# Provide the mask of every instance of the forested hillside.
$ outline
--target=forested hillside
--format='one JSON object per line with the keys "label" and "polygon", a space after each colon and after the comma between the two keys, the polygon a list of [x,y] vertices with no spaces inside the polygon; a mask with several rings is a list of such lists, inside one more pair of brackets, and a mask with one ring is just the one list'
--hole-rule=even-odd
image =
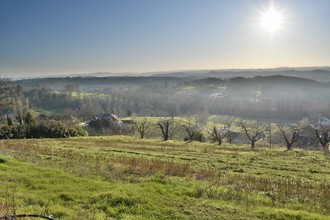
{"label": "forested hillside", "polygon": [[38,110],[39,108],[61,113],[66,109],[72,111],[76,117],[81,117],[85,120],[89,120],[96,114],[100,112],[113,112],[124,118],[129,110],[139,116],[169,116],[173,114],[178,115],[210,114],[229,115],[254,118],[290,119],[294,120],[306,117],[317,119],[323,116],[329,117],[330,86],[328,82],[319,82],[309,79],[277,75],[272,76],[259,76],[251,78],[236,77],[231,79],[211,78],[202,79],[170,77],[124,77],[86,78],[78,77],[33,79],[12,82],[11,93],[18,93],[12,100],[14,108],[22,108],[20,102],[25,104],[28,99],[29,107]]}

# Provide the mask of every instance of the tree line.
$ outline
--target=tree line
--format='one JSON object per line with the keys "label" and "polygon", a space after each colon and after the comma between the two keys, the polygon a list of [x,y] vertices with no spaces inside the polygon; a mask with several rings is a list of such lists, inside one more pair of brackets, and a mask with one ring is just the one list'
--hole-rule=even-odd
{"label": "tree line", "polygon": [[[270,148],[272,142],[271,137],[279,139],[274,143],[285,145],[287,150],[292,150],[295,145],[299,146],[299,142],[301,138],[315,138],[321,145],[326,152],[328,150],[329,140],[329,128],[321,126],[314,127],[306,122],[306,119],[302,120],[297,124],[273,124],[256,121],[238,121],[233,130],[232,126],[234,125],[232,117],[224,125],[215,125],[209,126],[198,121],[196,116],[183,118],[171,118],[173,117],[159,118],[145,117],[133,119],[129,124],[122,126],[118,126],[118,124],[105,119],[99,119],[91,121],[90,125],[93,130],[95,135],[109,135],[113,134],[134,135],[138,135],[141,139],[146,138],[160,138],[164,141],[180,138],[187,142],[198,141],[203,142],[207,140],[217,143],[219,146],[225,142],[232,144],[235,139],[240,136],[239,143],[249,143],[251,148],[255,148],[257,143],[262,140],[266,140]],[[205,138],[206,134],[208,134],[208,138]]]}
{"label": "tree line", "polygon": [[7,115],[7,125],[2,126],[0,129],[0,139],[16,139],[45,138],[64,138],[80,136],[85,136],[88,134],[82,127],[78,126],[69,126],[58,121],[49,121],[37,123],[30,112],[28,112],[25,117],[19,117],[19,124],[15,125],[14,124],[10,116]]}

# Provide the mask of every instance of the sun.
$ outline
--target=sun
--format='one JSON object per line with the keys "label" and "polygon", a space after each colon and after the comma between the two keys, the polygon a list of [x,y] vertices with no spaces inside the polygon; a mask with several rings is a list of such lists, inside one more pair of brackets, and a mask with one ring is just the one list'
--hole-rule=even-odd
{"label": "sun", "polygon": [[281,13],[278,12],[273,10],[271,10],[263,14],[261,20],[261,24],[264,30],[265,30],[272,33],[280,30],[282,26],[282,21],[283,19]]}

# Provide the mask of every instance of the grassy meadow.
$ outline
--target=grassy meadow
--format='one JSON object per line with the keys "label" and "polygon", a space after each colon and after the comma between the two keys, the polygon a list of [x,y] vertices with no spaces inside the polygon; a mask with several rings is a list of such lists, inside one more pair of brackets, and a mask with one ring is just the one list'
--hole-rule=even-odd
{"label": "grassy meadow", "polygon": [[329,219],[330,210],[329,155],[312,151],[256,148],[252,149],[247,145],[225,145],[219,146],[215,144],[194,142],[190,143],[172,141],[144,140],[123,136],[112,136],[110,137],[90,137],[59,139],[1,140],[0,147],[0,217],[9,214],[34,214],[51,215],[56,219]]}

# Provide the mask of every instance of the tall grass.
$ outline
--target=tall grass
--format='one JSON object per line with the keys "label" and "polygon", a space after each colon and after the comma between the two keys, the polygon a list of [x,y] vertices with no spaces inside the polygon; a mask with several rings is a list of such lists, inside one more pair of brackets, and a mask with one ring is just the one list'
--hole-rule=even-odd
{"label": "tall grass", "polygon": [[[329,167],[329,156],[316,152],[272,150],[259,148],[255,149],[243,146],[224,145],[220,148],[214,144],[199,143],[167,142],[147,140],[139,140],[129,137],[117,136],[119,137],[98,137],[59,139],[23,140],[2,140],[0,147],[0,155],[12,157],[18,160],[34,164],[40,167],[48,167],[62,170],[76,176],[100,178],[112,183],[135,184],[143,184],[147,178],[158,183],[167,184],[166,178],[180,178],[192,184],[193,190],[187,190],[186,195],[196,199],[210,199],[216,201],[233,202],[239,206],[248,207],[273,207],[294,210],[307,211],[311,213],[318,213],[326,216],[330,214],[330,208],[328,200],[330,196],[330,185],[328,181],[330,174]],[[10,211],[8,208],[11,200],[7,198],[0,205],[5,210]],[[70,202],[72,198],[64,194],[59,199]],[[87,215],[84,208],[77,208],[77,212]],[[90,205],[90,209],[96,208]]]}

